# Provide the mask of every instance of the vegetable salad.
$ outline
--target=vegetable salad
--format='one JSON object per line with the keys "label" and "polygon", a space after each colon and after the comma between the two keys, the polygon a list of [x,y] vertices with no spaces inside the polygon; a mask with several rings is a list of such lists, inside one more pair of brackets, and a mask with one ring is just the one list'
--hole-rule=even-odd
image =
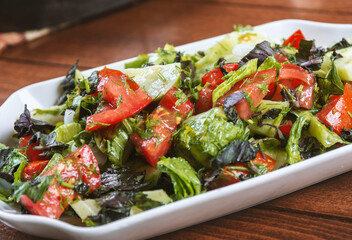
{"label": "vegetable salad", "polygon": [[314,40],[307,40],[299,29],[281,43],[275,43],[263,33],[254,30],[250,27],[237,26],[234,31],[210,48],[193,54],[178,51],[169,43],[152,54],[139,55],[134,61],[125,64],[125,70],[103,68],[86,77],[78,69],[78,62],[73,65],[60,85],[62,92],[55,105],[49,108],[28,110],[27,106],[14,124],[14,130],[18,145],[14,147],[0,144],[0,200],[21,206],[23,212],[57,219],[64,216],[72,216],[81,224],[92,226],[103,224],[166,204],[265,174],[348,144],[352,141],[352,66],[352,43],[346,38],[326,48],[316,46]]}

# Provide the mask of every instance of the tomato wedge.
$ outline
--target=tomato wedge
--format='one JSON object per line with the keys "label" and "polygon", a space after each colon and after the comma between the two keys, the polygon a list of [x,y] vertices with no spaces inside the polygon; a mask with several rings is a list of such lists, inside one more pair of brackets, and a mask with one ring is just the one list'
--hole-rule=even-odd
{"label": "tomato wedge", "polygon": [[210,83],[211,87],[214,89],[220,84],[226,80],[222,79],[224,75],[219,67],[211,71],[206,74],[202,77],[202,82],[204,86],[206,83]]}
{"label": "tomato wedge", "polygon": [[40,161],[29,162],[26,166],[22,171],[21,176],[22,181],[28,181],[34,178],[40,174],[44,169],[48,163],[50,161],[48,160],[38,160]]}
{"label": "tomato wedge", "polygon": [[274,55],[274,57],[278,63],[290,62],[288,58],[284,55],[279,53],[278,53]]}
{"label": "tomato wedge", "polygon": [[256,165],[263,165],[265,166],[267,170],[266,173],[269,172],[271,172],[274,168],[276,164],[276,160],[275,160],[266,154],[264,152],[264,157],[261,152],[258,152],[255,159],[252,160],[252,163]]}
{"label": "tomato wedge", "polygon": [[35,203],[26,195],[22,195],[20,199],[22,205],[28,209],[32,214],[44,216],[52,218],[59,218],[64,211],[68,204],[78,197],[78,195],[74,190],[63,183],[73,186],[76,184],[83,182],[89,186],[88,193],[92,192],[100,186],[100,172],[98,164],[91,149],[86,145],[64,159],[59,161],[48,170],[41,174],[42,177],[54,176],[53,180],[51,181],[47,191],[44,195],[43,199],[39,200]]}
{"label": "tomato wedge", "polygon": [[[213,70],[209,72],[202,77],[202,82],[204,86],[206,83],[210,83],[211,87],[214,89],[223,82],[226,80],[221,78],[225,77],[220,68],[221,67],[218,67]],[[235,63],[233,64],[227,64],[222,67],[228,72],[235,71],[238,69],[239,64]]]}
{"label": "tomato wedge", "polygon": [[131,135],[131,139],[138,151],[142,153],[147,162],[152,166],[155,167],[160,157],[165,155],[168,151],[171,145],[172,133],[176,130],[177,126],[193,109],[192,103],[187,99],[183,102],[179,102],[179,100],[175,94],[180,90],[174,87],[169,90],[160,102],[158,107],[148,116],[146,123],[142,131],[151,133],[153,136],[141,136],[139,132],[135,132]]}
{"label": "tomato wedge", "polygon": [[212,108],[212,95],[213,89],[210,87],[204,87],[198,92],[199,96],[199,98],[196,103],[195,106],[195,110],[197,114],[208,111],[209,110]]}
{"label": "tomato wedge", "polygon": [[[26,195],[21,195],[20,200],[21,204],[31,213],[35,215],[43,216],[56,219],[59,218],[64,211],[64,209],[62,205],[62,201],[65,200],[61,194],[61,192],[58,183],[56,179],[54,179],[51,183],[49,187],[42,200],[35,203]],[[74,192],[72,189],[72,194],[74,194]]]}
{"label": "tomato wedge", "polygon": [[173,110],[177,112],[181,115],[184,120],[188,114],[188,113],[192,111],[194,107],[193,106],[191,102],[187,99],[180,99],[177,97],[177,93],[184,94],[181,90],[175,87],[172,87],[165,95],[161,100],[159,104],[159,106],[163,107],[167,110],[171,111]]}
{"label": "tomato wedge", "polygon": [[253,112],[251,109],[251,104],[255,107],[260,103],[262,99],[270,93],[270,89],[275,85],[276,75],[276,68],[271,68],[273,69],[269,69],[257,72],[240,82],[236,84],[228,92],[218,99],[216,106],[222,106],[224,102],[225,98],[238,91],[243,91],[247,93],[249,97],[252,101],[252,103],[248,102],[246,98],[239,101],[235,106],[239,116],[242,119],[249,119]]}
{"label": "tomato wedge", "polygon": [[280,124],[282,125],[279,126],[279,130],[287,137],[289,137],[290,132],[292,127],[292,121],[290,120],[288,120],[286,121]]}
{"label": "tomato wedge", "polygon": [[100,82],[96,91],[102,92],[103,98],[110,104],[103,107],[103,110],[87,118],[86,131],[92,131],[102,127],[107,126],[121,122],[124,119],[132,116],[140,111],[148,105],[152,100],[143,89],[138,86],[138,84],[128,78],[129,77],[120,71],[106,68],[105,68],[99,72]]}
{"label": "tomato wedge", "polygon": [[299,45],[301,40],[304,39],[305,41],[305,38],[302,32],[300,31],[302,30],[298,30],[294,33],[287,39],[282,43],[282,46],[286,46],[288,45],[293,47],[297,49],[299,49]]}
{"label": "tomato wedge", "polygon": [[305,70],[301,67],[293,64],[284,64],[280,69],[278,79],[278,83],[276,91],[272,99],[274,101],[283,101],[281,93],[284,85],[288,89],[294,90],[300,85],[304,86],[298,95],[298,101],[301,107],[307,109],[312,109],[314,102],[314,93],[315,75],[312,73]]}
{"label": "tomato wedge", "polygon": [[229,64],[225,64],[223,67],[228,73],[234,71],[236,71],[238,69],[239,65],[238,63],[231,63]]}
{"label": "tomato wedge", "polygon": [[341,129],[351,129],[352,127],[352,88],[350,84],[345,84],[344,91],[343,95],[337,96],[332,96],[329,100],[327,104],[323,107],[321,111],[316,114],[316,117],[321,121],[333,128],[336,133],[341,134]]}
{"label": "tomato wedge", "polygon": [[48,160],[51,158],[49,157],[40,155],[43,153],[43,150],[35,150],[34,147],[39,145],[38,141],[37,143],[35,143],[29,144],[29,140],[30,140],[32,136],[26,136],[19,139],[19,148],[22,148],[21,152],[27,156],[28,163],[29,162],[44,160]]}

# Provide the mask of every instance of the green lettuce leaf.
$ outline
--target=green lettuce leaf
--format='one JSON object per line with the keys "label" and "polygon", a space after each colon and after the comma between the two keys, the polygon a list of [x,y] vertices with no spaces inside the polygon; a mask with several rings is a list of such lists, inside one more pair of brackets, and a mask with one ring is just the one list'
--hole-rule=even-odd
{"label": "green lettuce leaf", "polygon": [[158,48],[156,51],[156,52],[158,56],[157,60],[153,61],[155,65],[166,64],[174,63],[176,58],[177,52],[173,46],[169,44],[165,44],[164,48]]}
{"label": "green lettuce leaf", "polygon": [[302,161],[302,159],[300,155],[299,146],[299,141],[301,137],[302,131],[304,127],[304,126],[308,125],[311,119],[309,113],[305,111],[301,113],[292,126],[290,133],[290,135],[286,146],[287,158],[287,163],[289,164],[293,164]]}
{"label": "green lettuce leaf", "polygon": [[194,169],[190,166],[188,162],[182,158],[171,158],[161,157],[156,167],[162,172],[167,173],[170,177],[173,184],[176,199],[182,199],[190,197],[202,193],[202,185]]}
{"label": "green lettuce leaf", "polygon": [[56,141],[58,142],[67,143],[71,141],[75,135],[82,131],[81,125],[79,123],[71,122],[72,123],[64,124],[55,129],[54,131],[56,134]]}
{"label": "green lettuce leaf", "polygon": [[140,55],[133,61],[126,63],[125,62],[125,66],[126,70],[128,68],[139,68],[143,67],[144,64],[148,63],[149,59],[149,55],[145,54],[141,54],[143,55]]}
{"label": "green lettuce leaf", "polygon": [[[258,106],[256,112],[262,113],[258,116],[253,118],[248,126],[252,134],[258,134],[269,137],[274,137],[281,122],[290,110],[290,105],[288,101],[283,102],[279,102],[267,100],[262,100]],[[279,114],[276,116],[266,116],[277,109]]]}
{"label": "green lettuce leaf", "polygon": [[309,125],[308,131],[310,135],[317,139],[322,146],[326,148],[330,147],[338,143],[349,144],[349,142],[344,141],[341,137],[334,132],[329,130],[324,124],[320,123],[318,119],[312,114],[308,111],[296,111],[294,112],[298,117],[294,123],[290,132],[290,136],[287,143],[286,150],[288,155],[287,162],[291,164],[298,162],[302,160],[300,156],[299,147],[299,141],[301,138],[303,127]]}
{"label": "green lettuce leaf", "polygon": [[309,112],[310,121],[310,125],[308,129],[309,133],[314,137],[326,148],[330,147],[338,143],[347,144],[349,144],[349,142],[344,141],[339,135],[334,132],[330,130],[322,123],[315,117],[310,113]]}
{"label": "green lettuce leaf", "polygon": [[13,176],[15,182],[20,180],[21,176],[22,169],[28,164],[26,156],[21,153],[19,149],[9,148],[5,148],[0,150],[0,172],[3,172]]}
{"label": "green lettuce leaf", "polygon": [[231,142],[236,139],[244,141],[248,139],[249,131],[241,120],[239,120],[234,124],[228,120],[222,108],[214,108],[206,112],[192,117],[191,117],[184,121],[175,137],[175,150],[179,156],[182,156],[190,162],[193,167],[198,168],[203,167],[210,168],[210,160],[215,157]]}
{"label": "green lettuce leaf", "polygon": [[259,66],[257,71],[259,72],[260,71],[269,69],[274,68],[276,68],[278,72],[280,68],[281,68],[282,64],[278,63],[274,56],[268,56],[260,66]]}
{"label": "green lettuce leaf", "polygon": [[259,144],[263,152],[266,154],[270,157],[276,160],[276,165],[275,163],[274,169],[277,169],[285,165],[287,160],[287,154],[285,148],[282,148],[281,143],[280,141],[274,138],[270,139],[269,139],[260,143]]}
{"label": "green lettuce leaf", "polygon": [[242,67],[235,71],[231,72],[227,75],[225,75],[229,78],[222,83],[213,91],[212,96],[213,105],[215,105],[216,101],[223,95],[228,91],[238,82],[254,73],[257,69],[257,63],[258,59],[252,59],[242,66]]}
{"label": "green lettuce leaf", "polygon": [[135,131],[136,125],[139,120],[134,118],[129,118],[123,120],[120,125],[113,128],[103,129],[95,132],[95,141],[100,151],[107,155],[110,161],[117,166],[123,166],[126,160],[133,149],[133,145],[129,137]]}
{"label": "green lettuce leaf", "polygon": [[22,195],[25,194],[34,202],[36,202],[40,200],[42,200],[50,185],[54,177],[55,176],[50,176],[46,177],[39,177],[34,180],[26,182],[21,182],[21,181],[14,183],[14,191],[13,196],[16,202],[19,202]]}

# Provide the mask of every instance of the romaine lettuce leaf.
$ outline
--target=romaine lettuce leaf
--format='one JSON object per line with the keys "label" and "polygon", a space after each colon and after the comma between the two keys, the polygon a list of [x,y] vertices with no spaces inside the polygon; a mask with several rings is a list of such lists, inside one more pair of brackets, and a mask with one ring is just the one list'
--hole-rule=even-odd
{"label": "romaine lettuce leaf", "polygon": [[266,140],[268,141],[263,141],[259,143],[260,147],[261,147],[262,151],[270,157],[276,160],[276,165],[275,163],[274,169],[277,169],[285,165],[286,164],[287,156],[286,150],[280,145],[282,145],[280,141],[274,138],[270,139]]}
{"label": "romaine lettuce leaf", "polygon": [[167,173],[170,177],[173,184],[176,199],[182,199],[190,197],[202,193],[202,185],[194,169],[190,166],[188,162],[182,158],[171,158],[161,157],[156,167],[162,172]]}
{"label": "romaine lettuce leaf", "polygon": [[314,137],[326,148],[330,147],[336,144],[336,143],[349,144],[349,142],[344,141],[339,135],[334,132],[330,130],[322,123],[315,117],[310,113],[310,125],[308,129],[309,133]]}
{"label": "romaine lettuce leaf", "polygon": [[197,61],[195,65],[196,69],[196,74],[195,79],[201,79],[201,77],[209,71],[213,69],[215,64],[218,62],[219,58],[222,58],[232,54],[233,49],[237,44],[244,43],[251,43],[254,45],[261,42],[265,40],[270,40],[266,35],[261,32],[251,31],[234,31],[226,36],[205,52],[205,56],[198,61]]}
{"label": "romaine lettuce leaf", "polygon": [[203,167],[210,168],[210,160],[219,154],[221,150],[227,146],[231,142],[236,139],[244,141],[248,139],[249,131],[241,120],[238,120],[235,125],[231,122],[228,122],[228,119],[222,109],[217,107],[210,110],[204,113],[191,117],[184,122],[175,137],[175,151],[181,156],[185,157],[191,164],[195,168]]}
{"label": "romaine lettuce leaf", "polygon": [[148,63],[149,59],[149,55],[145,54],[141,54],[143,55],[140,55],[133,61],[126,63],[125,62],[125,66],[126,70],[128,68],[139,68],[143,67],[144,64]]}
{"label": "romaine lettuce leaf", "polygon": [[21,178],[21,173],[23,169],[27,164],[27,160],[26,156],[21,153],[20,149],[8,148],[4,148],[0,150],[0,172],[7,173],[8,175],[13,176],[13,177],[12,181],[16,182],[20,180]]}
{"label": "romaine lettuce leaf", "polygon": [[119,166],[123,166],[125,161],[128,157],[133,147],[132,143],[129,138],[132,133],[134,132],[138,119],[133,118],[129,118],[123,120],[120,125],[99,130],[95,132],[95,141],[100,151],[107,155],[109,160],[118,167]]}
{"label": "romaine lettuce leaf", "polygon": [[156,65],[164,64],[168,64],[176,62],[177,51],[175,50],[174,46],[169,44],[165,44],[164,48],[158,48],[156,51],[156,55],[157,53],[158,57],[153,63]]}
{"label": "romaine lettuce leaf", "polygon": [[308,112],[304,110],[299,116],[293,124],[291,129],[289,138],[286,146],[287,158],[287,163],[289,164],[293,164],[302,161],[302,159],[300,155],[299,146],[299,140],[300,140],[303,129],[303,127],[309,124],[310,120],[310,116]]}
{"label": "romaine lettuce leaf", "polygon": [[260,71],[269,69],[274,68],[276,68],[278,72],[280,68],[281,68],[282,64],[278,63],[274,56],[268,56],[263,63],[259,66],[257,71],[259,72]]}
{"label": "romaine lettuce leaf", "polygon": [[227,75],[225,75],[229,78],[222,83],[213,91],[212,96],[213,105],[215,105],[216,101],[223,95],[228,91],[238,82],[254,73],[257,69],[257,63],[258,59],[254,59],[250,60],[244,65],[242,67],[235,71],[231,72]]}
{"label": "romaine lettuce leaf", "polygon": [[80,124],[78,123],[72,122],[70,123],[61,125],[53,131],[56,133],[56,141],[58,142],[67,143],[71,141],[75,135],[79,133],[82,129]]}
{"label": "romaine lettuce leaf", "polygon": [[287,161],[289,164],[293,164],[302,160],[300,156],[299,147],[299,141],[301,138],[303,127],[309,125],[308,131],[311,136],[315,137],[320,143],[324,148],[330,147],[338,143],[347,144],[349,143],[340,138],[337,134],[329,130],[324,124],[320,123],[318,119],[312,114],[308,111],[296,111],[294,112],[298,117],[292,127],[286,148],[287,154],[288,156]]}
{"label": "romaine lettuce leaf", "polygon": [[[281,122],[290,110],[290,105],[288,101],[282,102],[278,102],[267,100],[262,100],[258,106],[256,112],[262,113],[260,115],[251,119],[251,123],[247,126],[251,130],[251,134],[258,134],[269,137],[274,137]],[[274,111],[277,110],[278,116],[267,116],[267,114]]]}

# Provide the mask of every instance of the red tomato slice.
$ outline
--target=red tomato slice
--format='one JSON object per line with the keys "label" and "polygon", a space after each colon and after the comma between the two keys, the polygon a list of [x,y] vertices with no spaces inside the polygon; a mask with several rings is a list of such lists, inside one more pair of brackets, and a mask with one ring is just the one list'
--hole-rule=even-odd
{"label": "red tomato slice", "polygon": [[285,64],[281,66],[279,73],[278,80],[279,82],[283,80],[296,80],[303,84],[312,85],[315,83],[315,75],[312,73],[303,69],[303,68],[297,65],[291,64]]}
{"label": "red tomato slice", "polygon": [[301,67],[296,65],[290,64],[284,64],[280,69],[279,73],[277,89],[272,99],[274,101],[282,101],[281,92],[283,88],[281,85],[285,86],[288,89],[294,90],[300,85],[304,86],[303,87],[298,96],[298,100],[301,107],[307,109],[312,109],[314,102],[314,93],[315,75],[312,73],[305,70]]}
{"label": "red tomato slice", "polygon": [[195,110],[197,114],[208,111],[209,110],[212,108],[212,95],[213,89],[209,87],[204,87],[198,92],[199,94],[199,98],[196,103],[195,108]]}
{"label": "red tomato slice", "polygon": [[284,55],[279,53],[278,53],[274,55],[274,57],[278,63],[290,62],[288,58]]}
{"label": "red tomato slice", "polygon": [[[64,211],[64,208],[62,204],[63,200],[64,200],[61,194],[59,186],[56,179],[53,179],[53,180],[43,198],[44,199],[35,203],[26,195],[21,195],[20,200],[21,204],[31,213],[35,215],[43,216],[56,219],[59,218]],[[74,191],[71,189],[73,193],[74,195]]]}
{"label": "red tomato slice", "polygon": [[180,102],[178,98],[175,94],[179,91],[183,91],[175,87],[172,87],[165,95],[161,100],[159,104],[159,106],[161,106],[168,110],[173,110],[181,114],[182,118],[185,118],[189,112],[193,110],[194,107],[193,106],[191,102],[187,99],[183,102]]}
{"label": "red tomato slice", "polygon": [[148,105],[152,100],[143,89],[138,86],[135,82],[128,79],[127,75],[117,70],[105,68],[98,73],[101,78],[100,83],[97,90],[103,92],[103,98],[110,103],[110,106],[106,105],[103,110],[87,118],[86,131],[92,131],[105,126],[119,123],[124,119],[132,116],[140,111]]}
{"label": "red tomato slice", "polygon": [[281,124],[279,127],[279,129],[285,136],[289,137],[290,132],[292,127],[292,121],[290,120],[288,120],[282,123]]}
{"label": "red tomato slice", "polygon": [[253,165],[254,164],[258,164],[265,165],[267,169],[267,172],[271,172],[274,168],[276,163],[276,160],[275,160],[269,156],[264,153],[265,157],[265,159],[262,154],[263,153],[258,152],[255,159],[252,160]]}
{"label": "red tomato slice", "polygon": [[327,104],[323,107],[321,111],[316,114],[316,117],[321,121],[333,128],[336,133],[341,134],[342,129],[352,129],[352,118],[350,114],[352,113],[352,88],[350,84],[345,84],[344,89],[344,94],[340,96],[332,96],[329,100]]}
{"label": "red tomato slice", "polygon": [[38,160],[40,161],[29,162],[26,166],[22,171],[21,176],[22,181],[28,181],[34,178],[40,174],[44,169],[49,161],[50,160]]}
{"label": "red tomato slice", "polygon": [[162,107],[158,107],[152,114],[147,117],[151,120],[151,119],[160,121],[158,125],[152,127],[153,137],[148,138],[144,139],[136,132],[131,135],[131,139],[137,148],[138,151],[141,152],[146,161],[152,166],[155,167],[160,157],[165,155],[168,151],[171,146],[172,133],[175,131],[177,126],[175,112],[173,111],[169,111]]}
{"label": "red tomato slice", "polygon": [[32,136],[26,136],[19,139],[19,148],[23,148],[25,150],[21,150],[21,153],[25,154],[27,157],[28,162],[38,161],[43,160],[49,160],[50,158],[50,157],[39,155],[43,153],[43,151],[41,150],[35,150],[33,149],[34,147],[39,145],[39,143],[33,143],[29,145],[28,144]]}
{"label": "red tomato slice", "polygon": [[[89,187],[88,193],[92,192],[100,186],[100,172],[98,164],[91,149],[86,145],[81,148],[56,164],[42,174],[43,177],[48,176],[56,175],[56,174],[60,175],[61,181],[73,185],[80,182],[88,183]],[[23,206],[27,208],[32,214],[44,216],[52,218],[59,218],[64,211],[68,204],[78,197],[78,195],[73,189],[61,185],[55,177],[51,182],[47,191],[44,195],[43,199],[35,203],[25,195],[22,195],[20,199]]]}
{"label": "red tomato slice", "polygon": [[204,75],[202,78],[202,82],[204,86],[206,83],[210,83],[212,88],[214,89],[220,84],[226,80],[224,80],[221,78],[224,76],[220,68],[218,67]]}
{"label": "red tomato slice", "polygon": [[62,179],[68,180],[70,184],[75,184],[81,180],[89,185],[89,192],[93,191],[100,186],[100,172],[98,164],[94,155],[92,151],[88,145],[84,145],[84,146],[73,153],[66,157],[64,161],[59,161],[58,164],[47,170],[42,176],[50,176],[56,174],[60,174]]}
{"label": "red tomato slice", "polygon": [[[260,103],[263,98],[269,94],[271,89],[275,83],[276,75],[276,69],[272,68],[255,73],[248,77],[249,78],[244,79],[240,86],[239,82],[224,95],[217,100],[216,106],[220,106],[223,105],[224,99],[228,96],[238,91],[243,91],[247,93],[252,100],[253,107],[256,107]],[[245,99],[240,100],[235,106],[240,118],[243,119],[249,119],[253,113],[250,108],[250,103]]]}
{"label": "red tomato slice", "polygon": [[179,99],[175,96],[175,92],[180,90],[176,88],[172,88],[165,95],[160,102],[158,107],[148,116],[148,121],[152,121],[158,123],[151,127],[153,135],[152,137],[145,139],[143,138],[136,132],[131,135],[131,139],[138,151],[142,153],[147,162],[151,165],[155,167],[160,157],[165,155],[168,151],[171,145],[172,134],[176,129],[177,125],[182,121],[182,118],[185,118],[189,112],[193,111],[193,105],[188,99],[184,102],[178,103]]}
{"label": "red tomato slice", "polygon": [[286,46],[289,45],[297,49],[299,49],[299,44],[302,39],[306,40],[305,39],[305,38],[301,31],[302,30],[298,30],[294,33],[287,39],[283,42],[282,46]]}
{"label": "red tomato slice", "polygon": [[[225,77],[220,68],[221,67],[218,67],[204,75],[202,78],[202,82],[204,86],[206,83],[210,83],[212,88],[214,89],[223,82],[226,80],[221,78]],[[228,72],[235,71],[238,69],[239,64],[235,63],[231,64],[227,64],[222,67]]]}
{"label": "red tomato slice", "polygon": [[228,73],[234,71],[236,71],[238,69],[239,65],[238,63],[234,63],[230,64],[227,64],[222,67],[228,72]]}

